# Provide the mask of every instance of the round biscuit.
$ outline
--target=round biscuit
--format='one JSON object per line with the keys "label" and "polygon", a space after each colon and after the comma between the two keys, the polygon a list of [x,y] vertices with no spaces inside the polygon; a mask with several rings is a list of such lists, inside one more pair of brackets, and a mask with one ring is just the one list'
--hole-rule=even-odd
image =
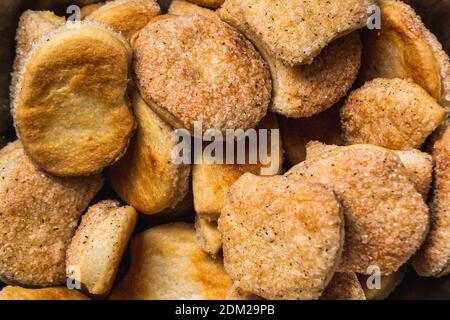
{"label": "round biscuit", "polygon": [[246,172],[229,190],[219,221],[219,229],[222,235],[225,269],[232,279],[239,282],[239,288],[267,299],[318,299],[330,280],[340,260],[344,234],[344,223],[341,207],[333,192],[320,184],[306,181],[295,181],[282,176],[272,177],[258,177]]}
{"label": "round biscuit", "polygon": [[198,15],[185,16],[163,15],[154,19],[132,39],[135,52],[134,67],[136,83],[144,100],[165,120],[175,127],[193,130],[195,122],[200,122],[204,132],[208,129],[245,129],[254,128],[266,114],[271,97],[271,84],[270,73],[266,64],[249,40],[226,24],[218,20]]}

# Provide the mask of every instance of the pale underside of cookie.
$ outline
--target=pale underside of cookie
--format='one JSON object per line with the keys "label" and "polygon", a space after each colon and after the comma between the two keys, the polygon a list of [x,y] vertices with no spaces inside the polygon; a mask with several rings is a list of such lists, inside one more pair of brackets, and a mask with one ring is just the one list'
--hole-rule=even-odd
{"label": "pale underside of cookie", "polygon": [[439,277],[444,276],[450,273],[450,124],[446,123],[435,135],[435,141],[433,146],[434,176],[435,180],[434,191],[431,207],[431,222],[430,231],[425,242],[417,254],[412,260],[412,264],[417,273],[422,276],[428,276]]}
{"label": "pale underside of cookie", "polygon": [[127,274],[118,286],[112,292],[110,299],[167,300],[224,300],[232,286],[232,281],[226,273],[221,260],[215,260],[202,250],[197,244],[194,227],[186,224],[177,223],[155,227],[140,234],[133,239],[131,245],[131,265]]}
{"label": "pale underside of cookie", "polygon": [[184,213],[192,212],[194,207],[193,199],[192,184],[192,178],[190,175],[188,183],[188,190],[185,195],[183,199],[174,206],[166,208],[166,209],[162,211],[157,215],[162,215],[164,214],[176,216],[186,214]]}
{"label": "pale underside of cookie", "polygon": [[362,78],[366,81],[379,77],[390,78],[410,78],[425,89],[438,101],[444,106],[450,107],[450,64],[448,56],[437,39],[424,25],[420,18],[411,7],[402,1],[392,0],[381,0],[380,4],[381,10],[381,30],[364,31],[364,65]]}
{"label": "pale underside of cookie", "polygon": [[36,289],[30,289],[19,287],[11,286],[7,286],[0,291],[0,300],[89,300],[89,298],[85,296],[80,292],[63,287],[56,287]]}
{"label": "pale underside of cookie", "polygon": [[329,44],[314,60],[310,65],[293,66],[287,66],[281,61],[269,55],[264,55],[271,69],[274,89],[273,96],[273,100],[270,109],[274,112],[290,118],[301,118],[313,116],[328,109],[348,92],[356,78],[360,67],[362,46],[357,32],[354,32],[349,35],[336,40]]}
{"label": "pale underside of cookie", "polygon": [[348,144],[372,144],[391,149],[399,150],[418,149],[426,139],[441,123],[445,119],[446,112],[424,89],[409,80],[405,80],[397,78],[393,79],[378,78],[367,83],[359,89],[351,93],[341,111],[341,119],[344,138]]}
{"label": "pale underside of cookie", "polygon": [[330,43],[334,40],[350,33],[365,26],[368,18],[368,7],[376,2],[371,0],[341,0],[337,1],[313,0],[286,0],[280,1],[262,0],[227,0],[218,11],[221,18],[241,31],[260,48],[272,56],[288,65],[310,64],[317,55]]}
{"label": "pale underside of cookie", "polygon": [[110,200],[104,200],[89,208],[83,217],[80,225],[75,233],[67,252],[66,265],[66,273],[68,278],[78,282],[86,292],[95,295],[104,295],[111,289],[123,254],[136,224],[137,216],[135,209],[129,206],[121,207],[118,201]]}
{"label": "pale underside of cookie", "polygon": [[23,68],[26,58],[35,44],[45,35],[53,31],[62,26],[65,22],[65,18],[56,16],[53,12],[47,11],[34,11],[28,10],[21,15],[16,33],[16,55],[13,68],[11,91],[11,96],[12,100],[14,97],[20,70]]}
{"label": "pale underside of cookie", "polygon": [[246,38],[228,25],[218,20],[199,15],[182,16],[164,15],[154,19],[133,38],[133,46],[135,50],[134,69],[136,77],[136,83],[144,100],[165,120],[177,128],[185,128],[193,132],[194,122],[201,122],[203,131],[214,129],[225,131],[225,129],[243,129],[254,128],[266,114],[271,96],[271,82],[269,69],[260,55]]}
{"label": "pale underside of cookie", "polygon": [[279,117],[280,129],[281,134],[286,157],[291,165],[295,165],[305,160],[306,156],[306,145],[311,141],[319,141],[327,144],[338,145],[342,145],[340,120],[339,113],[340,106],[337,105],[313,117],[298,119]]}
{"label": "pale underside of cookie", "polygon": [[351,272],[336,272],[327,287],[319,299],[324,300],[366,300],[366,295],[365,297],[364,291],[355,273]]}
{"label": "pale underside of cookie", "polygon": [[398,156],[389,151],[371,146],[359,145],[343,147],[322,154],[299,164],[291,169],[286,175],[290,179],[302,181],[304,179],[314,179],[332,188],[343,206],[345,214],[345,245],[342,262],[337,271],[354,272],[367,275],[369,266],[378,266],[382,275],[388,275],[397,270],[415,253],[422,243],[428,231],[429,219],[428,208],[424,202],[423,198],[416,190]]}
{"label": "pale underside of cookie", "polygon": [[120,198],[144,214],[152,214],[159,213],[166,209],[172,209],[177,207],[187,195],[189,190],[189,184],[190,168],[188,164],[175,164],[172,160],[172,153],[177,143],[174,139],[173,129],[160,118],[142,99],[136,91],[133,95],[133,106],[137,124],[136,133],[125,156],[109,169],[107,176],[109,182]]}
{"label": "pale underside of cookie", "polygon": [[343,244],[344,223],[341,208],[332,191],[317,183],[295,181],[281,176],[275,177],[258,177],[247,172],[229,190],[219,221],[219,229],[222,235],[225,269],[234,281],[239,281],[239,288],[267,299],[317,299],[330,281],[340,260]]}
{"label": "pale underside of cookie", "polygon": [[376,279],[377,275],[370,276],[361,275],[357,275],[367,300],[383,300],[389,297],[390,294],[400,285],[404,278],[407,268],[408,267],[404,266],[397,271],[387,276],[381,276],[378,280]]}
{"label": "pale underside of cookie", "polygon": [[[415,185],[417,191],[426,199],[431,186],[433,167],[432,158],[429,154],[415,149],[403,151],[401,150],[392,150],[372,145],[361,145],[361,147],[383,151],[394,152],[399,158],[405,168],[410,181]],[[326,152],[336,150],[340,147],[336,145],[328,145],[317,141],[308,142],[306,149],[307,155],[306,159],[308,160],[316,157]]]}
{"label": "pale underside of cookie", "polygon": [[137,32],[146,26],[149,21],[160,13],[160,7],[156,0],[115,0],[106,3],[88,15],[86,19],[103,23],[111,26],[114,30],[118,31],[129,40]]}
{"label": "pale underside of cookie", "polygon": [[212,221],[208,221],[207,219],[197,216],[195,222],[195,229],[196,233],[197,241],[200,247],[206,252],[212,256],[216,257],[222,247],[222,241],[220,232],[218,231],[218,227],[217,222]]}
{"label": "pale underside of cookie", "polygon": [[134,129],[134,122],[126,94],[128,82],[128,69],[131,58],[131,50],[123,37],[109,29],[93,22],[78,22],[69,24],[44,37],[39,44],[35,46],[28,57],[21,74],[13,104],[13,111],[16,129],[27,152],[36,163],[47,172],[60,176],[77,176],[97,173],[120,158],[125,151]]}
{"label": "pale underside of cookie", "polygon": [[[282,171],[283,159],[283,152],[281,138],[279,134],[274,139],[272,144],[272,130],[277,130],[279,127],[277,117],[269,112],[258,125],[255,133],[263,135],[260,129],[267,129],[267,159],[262,159],[258,154],[260,151],[266,153],[261,149],[263,141],[259,139],[258,149],[250,148],[246,141],[246,155],[245,164],[237,164],[237,153],[239,143],[244,140],[240,140],[235,144],[236,156],[233,164],[226,164],[226,159],[223,159],[223,164],[196,163],[193,167],[193,183],[194,205],[196,213],[200,216],[208,220],[217,220],[221,211],[227,191],[236,180],[246,172],[250,172],[257,175],[274,175],[278,174]],[[256,163],[252,159],[250,155],[255,155]],[[224,144],[224,149],[228,148]],[[276,153],[271,151],[276,149]]]}
{"label": "pale underside of cookie", "polygon": [[59,285],[65,282],[65,256],[67,247],[77,226],[79,218],[91,200],[102,186],[104,180],[99,176],[95,176],[79,178],[59,178],[53,177],[39,170],[25,154],[19,141],[10,144],[0,151],[0,199],[0,227],[2,231],[0,235],[0,278],[6,283],[39,286]]}

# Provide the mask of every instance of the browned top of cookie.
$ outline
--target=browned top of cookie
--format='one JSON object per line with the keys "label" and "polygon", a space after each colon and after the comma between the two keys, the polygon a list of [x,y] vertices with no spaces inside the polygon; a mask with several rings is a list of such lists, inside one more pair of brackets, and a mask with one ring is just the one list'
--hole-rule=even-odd
{"label": "browned top of cookie", "polygon": [[320,113],[330,107],[346,94],[351,87],[358,73],[360,67],[362,46],[357,31],[330,43],[310,65],[288,66],[281,61],[269,56],[267,57],[274,79],[274,98],[271,107],[272,111],[288,117],[297,118],[309,117]]}
{"label": "browned top of cookie", "polygon": [[387,275],[397,270],[415,253],[422,243],[428,230],[428,209],[422,197],[416,190],[398,156],[389,151],[367,145],[352,145],[354,146],[336,148],[305,161],[292,168],[286,175],[292,179],[301,181],[306,178],[312,178],[332,188],[344,207],[346,220],[345,245],[342,262],[339,271],[354,272],[366,274],[369,266],[375,265],[379,267],[382,275]]}
{"label": "browned top of cookie", "polygon": [[332,191],[320,184],[303,181],[296,181],[283,177],[258,177],[247,172],[230,189],[219,219],[219,229],[222,234],[225,269],[234,281],[239,281],[239,287],[245,290],[267,299],[317,299],[325,288],[332,276],[339,261],[343,244],[343,218],[340,205]]}

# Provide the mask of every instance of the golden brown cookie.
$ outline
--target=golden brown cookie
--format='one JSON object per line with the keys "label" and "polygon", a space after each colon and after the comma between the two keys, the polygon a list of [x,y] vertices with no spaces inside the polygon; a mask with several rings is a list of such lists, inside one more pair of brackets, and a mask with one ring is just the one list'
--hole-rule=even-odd
{"label": "golden brown cookie", "polygon": [[258,177],[246,172],[229,190],[219,221],[219,229],[222,235],[225,269],[232,279],[239,282],[239,288],[267,299],[317,299],[330,281],[340,260],[344,237],[344,222],[341,207],[332,191],[320,184],[308,182],[308,180],[298,181],[281,176],[273,177]]}
{"label": "golden brown cookie", "polygon": [[368,7],[376,2],[371,0],[339,0],[335,1],[315,0],[284,0],[280,1],[264,0],[226,0],[218,12],[223,20],[240,30],[260,48],[277,59],[282,60],[286,65],[310,64],[317,55],[332,41],[365,26],[368,18]]}
{"label": "golden brown cookie", "polygon": [[312,116],[324,111],[329,108],[345,95],[351,87],[356,78],[360,67],[362,47],[358,32],[354,32],[349,35],[336,40],[329,44],[309,65],[291,66],[286,65],[281,61],[267,54],[264,55],[270,67],[273,80],[273,100],[271,104],[270,110],[274,112],[290,118],[303,118]]}
{"label": "golden brown cookie", "polygon": [[208,221],[207,219],[197,216],[196,215],[195,225],[195,229],[196,233],[197,241],[200,247],[206,252],[215,258],[222,247],[222,241],[220,232],[218,231],[218,227],[217,222],[213,221]]}
{"label": "golden brown cookie", "polygon": [[146,26],[149,21],[160,13],[160,7],[156,0],[113,0],[106,3],[95,10],[85,17],[87,20],[96,21],[110,26],[115,30],[120,32],[129,41],[134,34]]}
{"label": "golden brown cookie", "polygon": [[201,249],[197,243],[194,229],[192,225],[177,223],[152,228],[140,234],[133,239],[131,245],[131,265],[126,276],[117,287],[113,289],[110,299],[118,300],[224,300],[232,286],[232,281],[226,273],[221,260],[215,260]]}
{"label": "golden brown cookie", "polygon": [[120,202],[113,200],[104,200],[90,207],[82,219],[81,223],[76,232],[67,251],[66,266],[66,273],[68,278],[81,284],[83,290],[94,295],[103,295],[109,292],[114,282],[121,259],[137,221],[137,212],[133,207],[127,206],[120,206]]}
{"label": "golden brown cookie", "polygon": [[207,7],[213,9],[215,9],[219,7],[223,4],[224,0],[187,0],[197,5]]}
{"label": "golden brown cookie", "polygon": [[414,184],[418,192],[423,195],[424,199],[426,199],[431,186],[433,169],[432,158],[429,154],[413,149],[414,150],[400,151],[392,151],[398,155],[407,172],[411,182]]}
{"label": "golden brown cookie", "polygon": [[101,176],[95,176],[75,178],[59,178],[51,176],[38,169],[25,154],[20,142],[16,141],[3,148],[0,153],[0,226],[0,277],[5,283],[39,286],[51,286],[63,284],[65,280],[65,259],[66,251],[78,223],[80,217],[89,203],[104,183]]}
{"label": "golden brown cookie", "polygon": [[101,2],[97,3],[94,3],[88,4],[82,7],[80,11],[80,18],[83,19],[84,19],[93,12],[95,11],[105,4],[105,2]]}
{"label": "golden brown cookie", "polygon": [[376,280],[364,275],[358,275],[358,278],[364,291],[367,300],[383,300],[389,297],[390,294],[400,285],[404,278],[407,268],[408,267],[404,266],[397,271],[387,276],[381,276],[379,280],[379,288],[376,287]]}
{"label": "golden brown cookie", "polygon": [[450,123],[447,122],[434,136],[435,141],[432,148],[434,165],[434,178],[435,182],[431,207],[431,222],[430,231],[425,242],[417,254],[412,260],[412,264],[417,273],[422,276],[442,277],[450,273]]}
{"label": "golden brown cookie", "polygon": [[[432,157],[427,153],[415,149],[403,151],[404,150],[392,150],[372,145],[367,145],[363,147],[383,151],[394,152],[399,158],[405,168],[410,181],[415,185],[417,191],[426,199],[431,186],[433,166],[432,161]],[[306,148],[307,154],[307,160],[317,157],[326,152],[336,150],[341,147],[334,145],[327,145],[313,140],[312,142],[308,143]]]}
{"label": "golden brown cookie", "polygon": [[63,287],[56,287],[36,289],[30,289],[19,287],[11,286],[7,286],[0,291],[0,300],[89,300],[89,298],[85,296],[81,293],[75,290],[71,290],[67,288]]}
{"label": "golden brown cookie", "polygon": [[35,44],[45,35],[64,25],[65,21],[65,17],[60,17],[49,11],[38,11],[26,10],[20,17],[16,33],[16,55],[13,68],[11,91],[11,97],[14,98],[20,71],[22,69],[28,55]]}
{"label": "golden brown cookie", "polygon": [[132,102],[138,127],[127,152],[122,159],[108,170],[107,179],[120,198],[144,214],[152,214],[159,213],[166,209],[172,209],[178,206],[187,195],[189,190],[190,165],[186,164],[174,164],[172,160],[172,153],[177,143],[173,138],[173,129],[160,118],[142,99],[137,92],[133,92]]}
{"label": "golden brown cookie", "polygon": [[208,9],[187,1],[181,0],[173,0],[167,12],[170,14],[182,16],[197,15],[203,15],[210,18],[220,20],[219,16],[217,15],[215,11]]}
{"label": "golden brown cookie", "polygon": [[126,96],[128,81],[128,68],[131,58],[131,51],[124,38],[103,26],[90,22],[78,22],[69,24],[46,36],[32,51],[22,71],[13,103],[13,111],[17,132],[28,154],[44,170],[57,176],[72,176],[89,175],[99,172],[119,159],[125,151],[134,129],[134,121]]}
{"label": "golden brown cookie", "polygon": [[308,118],[296,119],[281,117],[279,117],[280,129],[281,134],[286,157],[291,165],[295,165],[305,160],[306,156],[306,145],[311,141],[319,141],[328,144],[342,145],[340,120],[339,113],[340,106],[337,105],[317,115]]}
{"label": "golden brown cookie", "polygon": [[195,121],[201,123],[203,132],[210,128],[224,131],[228,129],[243,129],[254,128],[266,114],[271,96],[271,82],[269,69],[250,41],[226,24],[218,20],[198,15],[185,16],[165,15],[154,19],[134,37],[133,46],[135,51],[134,68],[136,76],[136,83],[144,100],[165,120],[177,128],[184,128],[193,131]]}
{"label": "golden brown cookie", "polygon": [[220,215],[221,211],[227,191],[236,180],[246,172],[250,172],[257,175],[273,175],[278,174],[282,171],[283,157],[283,153],[281,139],[279,133],[274,141],[274,149],[277,153],[272,153],[272,138],[271,140],[272,130],[277,130],[279,127],[277,119],[274,115],[269,113],[259,124],[256,131],[259,135],[259,129],[267,129],[268,152],[270,157],[267,165],[263,165],[259,156],[257,158],[256,164],[250,164],[250,153],[255,155],[255,151],[251,152],[247,142],[246,157],[246,164],[237,164],[237,159],[236,157],[233,164],[220,164],[198,163],[194,164],[193,169],[193,190],[195,211],[199,216],[207,219],[216,221]]}
{"label": "golden brown cookie", "polygon": [[264,299],[260,297],[250,293],[238,287],[236,283],[235,283],[228,294],[227,299],[228,300],[254,300],[252,301],[260,300],[264,300]]}
{"label": "golden brown cookie", "polygon": [[351,272],[338,272],[334,274],[332,279],[325,290],[321,295],[320,300],[367,300],[363,289],[355,273]]}
{"label": "golden brown cookie", "polygon": [[381,11],[381,29],[363,32],[364,56],[363,78],[367,81],[380,77],[387,78],[409,78],[425,89],[432,96],[444,106],[450,109],[450,64],[448,56],[435,36],[425,27],[420,18],[410,6],[402,1],[392,0],[380,0],[379,4]]}
{"label": "golden brown cookie", "polygon": [[420,147],[428,136],[441,124],[445,117],[445,110],[426,91],[416,84],[408,80],[379,78],[366,83],[363,87],[351,93],[341,111],[341,120],[345,140],[349,144],[372,144],[391,149],[400,150],[406,150]]}
{"label": "golden brown cookie", "polygon": [[336,149],[305,161],[292,168],[286,175],[290,179],[301,181],[306,178],[313,179],[332,188],[343,206],[345,214],[345,246],[342,261],[337,271],[344,272],[354,272],[365,274],[369,273],[368,268],[374,265],[379,267],[382,275],[388,275],[396,271],[411,258],[420,246],[425,238],[428,231],[429,217],[428,208],[410,180],[408,174],[399,157],[390,151],[366,145],[355,145]]}

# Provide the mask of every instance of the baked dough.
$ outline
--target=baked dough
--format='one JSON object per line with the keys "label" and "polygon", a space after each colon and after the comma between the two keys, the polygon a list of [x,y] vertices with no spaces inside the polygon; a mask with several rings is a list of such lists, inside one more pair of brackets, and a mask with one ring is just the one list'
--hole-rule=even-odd
{"label": "baked dough", "polygon": [[176,223],[152,228],[138,235],[132,240],[131,249],[131,265],[126,276],[118,286],[112,292],[110,299],[119,300],[224,300],[232,286],[232,281],[225,272],[221,260],[212,258],[198,246],[193,226],[181,223]]}
{"label": "baked dough", "polygon": [[76,232],[67,251],[66,266],[66,273],[68,278],[78,282],[86,292],[95,295],[104,295],[108,293],[112,286],[114,281],[124,252],[127,247],[130,237],[135,227],[137,219],[137,213],[135,209],[129,206],[120,206],[120,202],[113,200],[104,200],[90,207],[82,219],[81,223]]}
{"label": "baked dough", "polygon": [[248,292],[238,287],[236,283],[235,283],[228,294],[227,299],[228,300],[254,300],[252,301],[260,300],[264,300],[264,299]]}
{"label": "baked dough", "polygon": [[441,277],[450,273],[450,123],[447,122],[434,136],[434,143],[432,148],[434,165],[434,177],[435,181],[433,197],[431,205],[431,222],[430,231],[425,242],[417,254],[412,260],[412,264],[417,273],[421,276],[426,276]]}
{"label": "baked dough", "polygon": [[331,190],[320,184],[308,182],[306,178],[301,182],[281,176],[273,177],[259,177],[247,172],[230,188],[219,221],[219,229],[222,235],[225,269],[232,279],[239,282],[239,288],[267,299],[318,299],[330,281],[340,261],[344,238],[344,220],[340,204]]}
{"label": "baked dough", "polygon": [[286,173],[287,178],[302,182],[306,178],[311,178],[332,188],[344,208],[345,216],[345,246],[342,261],[338,268],[339,272],[352,272],[367,274],[369,266],[377,265],[380,269],[381,275],[388,275],[396,271],[409,260],[418,249],[424,240],[428,231],[429,221],[428,207],[409,178],[408,174],[399,157],[390,151],[368,145],[355,145],[346,147],[341,147],[300,163]]}
{"label": "baked dough", "polygon": [[154,19],[133,38],[133,47],[135,51],[134,68],[136,76],[136,83],[143,98],[162,118],[176,128],[185,128],[193,132],[195,122],[200,122],[204,133],[208,129],[215,129],[223,131],[227,129],[243,129],[254,128],[266,114],[271,96],[271,82],[269,69],[250,41],[226,24],[218,20],[198,15],[185,16],[163,15]]}
{"label": "baked dough", "polygon": [[196,233],[197,241],[200,247],[206,252],[215,258],[221,249],[222,247],[222,241],[220,232],[218,231],[218,227],[217,222],[213,221],[209,221],[204,218],[196,216],[195,223],[195,229]]}
{"label": "baked dough", "polygon": [[424,25],[420,18],[410,6],[402,1],[392,0],[380,0],[379,5],[381,9],[381,29],[371,31],[367,30],[363,33],[364,51],[363,79],[367,81],[380,77],[387,78],[409,78],[425,89],[434,98],[449,110],[450,106],[450,64],[448,56],[437,39]]}
{"label": "baked dough", "polygon": [[398,155],[402,163],[406,169],[411,182],[414,184],[418,192],[425,198],[426,200],[431,186],[433,169],[432,157],[428,153],[422,152],[418,150],[412,149],[414,150],[400,151],[392,151]]}
{"label": "baked dough", "polygon": [[215,9],[219,7],[223,4],[224,0],[187,0],[189,1],[196,4],[200,6],[209,7],[207,8]]}
{"label": "baked dough", "polygon": [[90,22],[78,22],[65,25],[44,38],[33,49],[22,69],[13,103],[13,113],[17,132],[28,154],[45,171],[58,176],[76,176],[96,174],[119,159],[125,151],[134,129],[134,121],[126,96],[128,81],[128,69],[131,58],[131,50],[123,37],[101,25]]}
{"label": "baked dough", "polygon": [[341,136],[341,129],[339,111],[341,105],[337,105],[317,115],[307,118],[296,119],[283,117],[279,116],[280,131],[282,138],[285,155],[291,165],[295,165],[305,160],[306,156],[306,145],[312,141],[319,141],[330,145],[342,145],[343,143]]}
{"label": "baked dough", "polygon": [[336,0],[332,1],[322,0],[226,0],[218,12],[222,19],[242,32],[260,48],[272,56],[288,65],[310,64],[317,55],[330,43],[334,40],[366,26],[369,6],[376,3],[372,0]]}
{"label": "baked dough", "polygon": [[323,300],[367,300],[363,289],[355,273],[351,272],[338,272],[334,274],[332,279],[323,293],[320,299]]}
{"label": "baked dough", "polygon": [[8,145],[0,151],[0,231],[0,279],[5,283],[35,286],[53,286],[65,283],[65,259],[66,251],[78,223],[80,217],[91,200],[103,185],[103,180],[101,176],[96,176],[73,178],[59,178],[48,175],[36,167],[25,153],[19,141],[17,141]]}
{"label": "baked dough", "polygon": [[[273,81],[273,98],[270,107],[271,111],[288,117],[298,118],[307,117],[317,114],[329,108],[347,93],[356,78],[360,65],[362,48],[358,33],[354,32],[349,35],[334,41],[324,49],[311,65],[295,66],[289,66],[264,51],[264,48],[258,48],[264,57],[270,68]],[[172,2],[168,13],[186,16],[198,14],[213,19],[220,19],[216,12],[185,1],[177,0]]]}
{"label": "baked dough", "polygon": [[220,19],[216,12],[210,9],[202,7],[190,2],[182,0],[175,0],[171,2],[168,12],[170,14],[182,16],[196,15],[196,14],[205,16],[214,19],[220,20]]}
{"label": "baked dough", "polygon": [[16,87],[19,80],[20,71],[23,67],[27,57],[35,44],[45,35],[64,25],[65,21],[65,17],[60,17],[49,11],[38,11],[26,10],[20,17],[16,33],[16,55],[13,67],[13,71],[11,83],[11,99],[14,99]]}
{"label": "baked dough", "polygon": [[[384,151],[395,153],[399,158],[405,168],[410,181],[415,185],[417,191],[427,200],[428,193],[431,186],[433,169],[432,158],[429,154],[415,149],[403,151],[401,150],[392,150],[370,145],[372,146],[365,146],[372,149],[378,149],[383,152]],[[307,144],[306,150],[307,154],[307,160],[317,157],[326,152],[337,150],[340,146],[332,145],[328,145],[315,141],[314,141]]]}
{"label": "baked dough", "polygon": [[115,30],[121,33],[129,41],[134,34],[146,26],[149,21],[160,13],[160,7],[156,0],[115,0],[107,2],[86,16],[86,19],[103,23],[110,26]]}
{"label": "baked dough", "polygon": [[410,81],[397,78],[393,79],[378,78],[367,83],[359,89],[351,93],[341,111],[341,120],[344,138],[348,144],[372,144],[391,149],[400,150],[419,149],[429,135],[439,126],[446,116],[445,110],[421,87]]}
{"label": "baked dough", "polygon": [[20,287],[8,286],[0,290],[0,300],[89,300],[89,298],[85,296],[81,293],[75,290],[71,290],[67,288],[63,287],[56,287],[36,289],[29,289]]}
{"label": "baked dough", "polygon": [[80,13],[80,17],[82,20],[84,19],[93,12],[95,11],[105,4],[105,2],[101,2],[97,3],[94,3],[88,4],[82,7]]}
{"label": "baked dough", "polygon": [[[404,266],[397,271],[387,276],[380,276],[380,288],[378,289],[374,288],[370,289],[368,287],[368,277],[363,275],[358,275],[358,278],[364,291],[367,300],[383,300],[389,297],[390,294],[400,285],[404,278],[407,268],[408,267]],[[369,283],[371,282],[369,279]]]}
{"label": "baked dough", "polygon": [[290,118],[301,118],[310,117],[327,110],[347,94],[356,78],[361,64],[361,53],[362,47],[358,32],[354,32],[334,41],[324,48],[310,65],[289,66],[269,54],[263,54],[270,67],[273,80],[273,99],[270,110],[274,112]]}
{"label": "baked dough", "polygon": [[[263,168],[273,168],[272,175],[281,173],[283,162],[283,154],[281,138],[274,145],[279,146],[278,157],[274,156],[275,162],[271,160],[270,164],[265,166],[260,163],[254,164],[216,164],[198,163],[193,165],[193,188],[194,204],[195,210],[199,217],[212,221],[216,221],[220,215],[221,211],[227,191],[236,180],[246,172],[250,172],[257,175],[268,174],[262,171]],[[268,146],[272,144],[271,137],[271,129],[278,129],[278,124],[277,117],[269,113],[260,123],[256,129],[269,129],[267,136]],[[249,152],[247,147],[247,160]],[[273,156],[270,151],[269,155]]]}

